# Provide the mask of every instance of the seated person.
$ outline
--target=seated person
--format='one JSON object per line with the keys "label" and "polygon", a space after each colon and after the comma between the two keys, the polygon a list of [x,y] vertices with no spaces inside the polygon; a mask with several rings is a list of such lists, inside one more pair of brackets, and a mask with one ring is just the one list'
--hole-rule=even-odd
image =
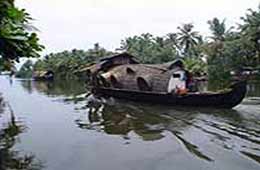
{"label": "seated person", "polygon": [[195,82],[192,78],[192,76],[188,71],[184,70],[179,70],[175,72],[174,72],[169,81],[167,92],[168,90],[168,93],[181,94],[185,94],[189,91],[190,92],[198,91],[197,90],[196,86],[197,87]]}

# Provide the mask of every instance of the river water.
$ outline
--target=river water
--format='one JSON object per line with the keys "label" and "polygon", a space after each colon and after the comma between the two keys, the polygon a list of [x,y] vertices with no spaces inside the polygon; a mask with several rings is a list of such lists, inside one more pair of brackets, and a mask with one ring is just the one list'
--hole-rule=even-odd
{"label": "river water", "polygon": [[7,77],[0,76],[0,90],[4,101],[0,101],[0,169],[35,169],[58,170],[117,170],[191,170],[228,170],[232,169],[239,170],[260,170],[260,83],[255,82],[248,85],[248,95],[241,104],[231,110],[208,109],[154,106],[120,101],[112,101],[104,105],[94,103],[90,109],[85,98],[86,94],[84,84],[74,81],[66,82],[62,81],[53,83],[35,82],[28,80],[11,80]]}

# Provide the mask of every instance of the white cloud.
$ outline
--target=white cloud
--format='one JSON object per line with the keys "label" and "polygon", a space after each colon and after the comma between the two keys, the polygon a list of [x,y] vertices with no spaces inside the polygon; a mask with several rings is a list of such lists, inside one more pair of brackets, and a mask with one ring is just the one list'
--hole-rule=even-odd
{"label": "white cloud", "polygon": [[37,20],[33,24],[41,30],[40,35],[41,41],[46,47],[45,53],[75,48],[79,48],[88,49],[94,42],[99,42],[107,48],[114,49],[119,46],[120,40],[128,36],[148,32],[158,35],[162,35],[171,32],[175,31],[177,26],[183,23],[191,22],[195,24],[195,29],[200,31],[205,34],[208,30],[207,20],[214,18],[212,17],[226,18],[228,24],[232,25],[239,21],[239,17],[244,15],[247,8],[256,8],[260,0],[228,0],[178,0],[102,0],[40,0],[17,0],[17,4],[22,7],[26,8],[29,13]]}

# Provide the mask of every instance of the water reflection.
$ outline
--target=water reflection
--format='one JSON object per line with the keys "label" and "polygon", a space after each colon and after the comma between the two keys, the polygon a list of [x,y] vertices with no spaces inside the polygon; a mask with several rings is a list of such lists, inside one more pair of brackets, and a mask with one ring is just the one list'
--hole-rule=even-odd
{"label": "water reflection", "polygon": [[[159,140],[165,137],[164,132],[167,131],[174,135],[179,142],[191,153],[200,158],[209,161],[213,160],[207,156],[200,151],[199,147],[186,140],[183,136],[182,132],[185,128],[189,128],[190,124],[196,116],[196,113],[192,114],[188,113],[185,115],[179,110],[170,111],[173,115],[165,114],[170,112],[166,109],[164,114],[162,108],[157,107],[143,106],[138,106],[127,103],[121,104],[117,103],[114,105],[100,105],[100,108],[89,108],[88,116],[85,120],[79,119],[75,121],[79,128],[84,129],[101,131],[107,134],[112,135],[121,135],[124,139],[129,140],[131,139],[130,132],[133,132],[137,135],[144,141],[152,141]],[[185,116],[185,121],[183,120]]]}
{"label": "water reflection", "polygon": [[84,82],[79,81],[75,80],[65,81],[66,80],[54,81],[36,81],[26,80],[22,80],[20,81],[22,86],[28,93],[32,93],[33,90],[40,92],[48,96],[69,96],[76,95],[84,93],[86,89],[84,83]]}
{"label": "water reflection", "polygon": [[258,81],[253,82],[249,83],[247,87],[248,91],[248,96],[253,97],[260,97],[260,82]]}
{"label": "water reflection", "polygon": [[43,168],[43,164],[40,161],[36,160],[36,159],[35,155],[31,154],[24,154],[14,149],[16,143],[19,142],[19,135],[25,131],[26,127],[22,122],[18,121],[17,120],[14,113],[11,108],[9,104],[4,103],[4,102],[0,95],[0,119],[7,115],[3,115],[3,114],[7,114],[8,111],[10,115],[10,118],[7,118],[7,122],[2,122],[1,120],[2,124],[0,124],[0,170],[14,169],[19,170],[39,170]]}
{"label": "water reflection", "polygon": [[[144,141],[152,141],[159,140],[165,137],[165,135],[170,133],[187,151],[198,158],[208,161],[214,161],[214,158],[203,152],[204,143],[203,142],[206,138],[208,142],[222,147],[222,149],[236,151],[253,160],[259,163],[259,158],[260,152],[254,148],[259,148],[260,142],[260,124],[256,124],[242,114],[235,110],[187,108],[165,107],[157,106],[141,105],[137,103],[123,102],[113,102],[113,104],[102,104],[93,106],[89,105],[85,108],[83,108],[88,110],[86,118],[77,119],[75,122],[80,129],[95,130],[98,132],[103,132],[109,135],[117,135],[122,137],[127,140],[131,140],[131,133],[133,133]],[[201,139],[193,135],[199,135]]]}
{"label": "water reflection", "polygon": [[152,140],[157,140],[163,137],[162,131],[165,129],[164,124],[169,121],[168,119],[154,114],[146,115],[142,110],[138,110],[134,108],[127,108],[115,106],[107,106],[105,107],[101,106],[102,111],[94,109],[89,112],[87,120],[76,120],[77,125],[81,128],[90,129],[95,129],[103,130],[105,133],[113,135],[120,135],[126,137],[126,139],[130,139],[127,136],[129,132],[133,131],[143,139],[147,141]]}

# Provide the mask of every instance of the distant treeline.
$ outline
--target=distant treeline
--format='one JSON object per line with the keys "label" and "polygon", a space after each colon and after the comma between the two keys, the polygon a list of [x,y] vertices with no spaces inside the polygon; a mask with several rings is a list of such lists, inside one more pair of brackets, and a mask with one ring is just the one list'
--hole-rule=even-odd
{"label": "distant treeline", "polygon": [[[229,76],[230,71],[240,71],[247,67],[255,69],[260,69],[260,6],[255,10],[249,9],[244,17],[241,17],[241,23],[235,26],[227,27],[225,20],[221,20],[217,18],[208,21],[211,36],[207,37],[200,34],[191,23],[181,25],[176,32],[167,34],[163,36],[157,36],[147,33],[123,39],[119,48],[114,51],[119,52],[127,52],[135,56],[143,63],[161,63],[173,60],[177,58],[181,58],[184,60],[187,69],[194,73],[207,73],[216,79],[221,79]],[[86,51],[75,49],[71,51],[65,51],[58,53],[52,53],[39,60],[34,64],[30,61],[26,62],[18,73],[19,77],[32,75],[25,72],[31,72],[34,70],[52,70],[57,75],[62,78],[70,78],[75,76],[78,71],[102,57],[115,53],[102,48],[97,42],[93,48]]]}

